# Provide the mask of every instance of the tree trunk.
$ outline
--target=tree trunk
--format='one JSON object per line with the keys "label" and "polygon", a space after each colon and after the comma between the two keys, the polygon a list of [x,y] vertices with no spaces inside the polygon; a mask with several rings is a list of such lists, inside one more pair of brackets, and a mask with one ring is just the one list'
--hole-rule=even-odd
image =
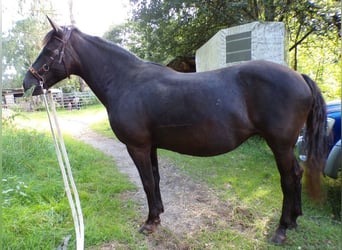
{"label": "tree trunk", "polygon": [[[76,25],[76,21],[73,14],[73,1],[71,0],[68,1],[69,5],[69,12],[70,20],[71,24],[75,26]],[[78,77],[79,81],[79,90],[80,92],[84,92],[84,91],[86,87],[87,86],[85,81],[80,77]]]}
{"label": "tree trunk", "polygon": [[69,0],[69,9],[70,21],[72,25],[76,25],[76,23],[73,13],[73,1],[71,0]]}
{"label": "tree trunk", "polygon": [[80,85],[79,90],[80,92],[84,92],[87,85],[85,81],[80,77],[79,78],[79,83]]}
{"label": "tree trunk", "polygon": [[295,47],[294,48],[295,52],[294,50],[294,59],[293,66],[293,70],[297,71],[298,64],[297,57],[298,50],[297,46]]}

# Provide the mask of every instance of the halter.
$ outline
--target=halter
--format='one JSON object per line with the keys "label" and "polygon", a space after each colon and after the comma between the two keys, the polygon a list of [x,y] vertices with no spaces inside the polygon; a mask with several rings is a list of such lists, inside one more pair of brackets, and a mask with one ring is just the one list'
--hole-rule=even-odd
{"label": "halter", "polygon": [[53,37],[62,43],[60,45],[56,50],[55,49],[53,54],[46,63],[42,65],[42,67],[37,70],[35,69],[31,66],[29,70],[34,77],[39,81],[41,87],[43,88],[43,83],[44,85],[45,81],[44,75],[50,70],[50,66],[52,65],[55,60],[56,56],[60,55],[58,62],[59,64],[63,62],[64,68],[69,79],[70,75],[64,61],[64,53],[66,45],[70,38],[73,28],[71,27],[67,27],[62,31],[66,30],[66,34],[65,35],[62,39],[56,36]]}

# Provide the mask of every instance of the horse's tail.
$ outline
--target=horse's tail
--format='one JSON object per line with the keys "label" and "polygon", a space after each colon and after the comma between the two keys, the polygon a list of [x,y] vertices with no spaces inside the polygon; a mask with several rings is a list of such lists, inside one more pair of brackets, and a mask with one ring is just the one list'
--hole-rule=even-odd
{"label": "horse's tail", "polygon": [[322,197],[320,191],[321,185],[320,180],[322,171],[323,171],[325,163],[328,145],[327,140],[326,130],[327,126],[326,109],[326,105],[322,95],[317,85],[311,78],[306,75],[302,74],[303,77],[307,83],[311,90],[312,94],[313,101],[311,109],[306,122],[306,126],[304,138],[306,145],[307,154],[306,163],[307,167],[305,176],[306,178],[306,187],[309,194],[314,200],[318,200]]}

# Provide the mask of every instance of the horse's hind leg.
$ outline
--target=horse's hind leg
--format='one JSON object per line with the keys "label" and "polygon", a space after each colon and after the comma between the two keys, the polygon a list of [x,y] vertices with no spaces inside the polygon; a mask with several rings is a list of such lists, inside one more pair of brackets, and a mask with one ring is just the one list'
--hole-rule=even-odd
{"label": "horse's hind leg", "polygon": [[278,150],[271,147],[274,153],[278,168],[281,178],[281,186],[283,194],[283,201],[282,212],[280,220],[279,225],[271,241],[275,243],[280,244],[284,243],[286,236],[286,229],[289,229],[297,227],[296,220],[298,216],[302,215],[301,200],[301,182],[303,171],[295,157],[293,152],[293,148],[291,147],[288,149]]}
{"label": "horse's hind leg", "polygon": [[157,204],[156,205],[160,212],[161,213],[165,212],[164,211],[164,209],[161,196],[160,187],[159,183],[160,183],[159,167],[158,164],[157,150],[156,148],[152,148],[151,153],[151,158],[152,168],[155,186],[155,190],[156,200]]}
{"label": "horse's hind leg", "polygon": [[160,218],[159,216],[163,209],[160,196],[159,185],[159,177],[158,166],[152,164],[152,160],[156,164],[155,159],[151,160],[153,153],[151,153],[151,149],[147,147],[145,148],[139,148],[131,147],[127,146],[128,151],[136,166],[138,170],[147,198],[148,203],[149,211],[148,217],[144,225],[141,227],[140,232],[147,234],[154,232],[160,223]]}

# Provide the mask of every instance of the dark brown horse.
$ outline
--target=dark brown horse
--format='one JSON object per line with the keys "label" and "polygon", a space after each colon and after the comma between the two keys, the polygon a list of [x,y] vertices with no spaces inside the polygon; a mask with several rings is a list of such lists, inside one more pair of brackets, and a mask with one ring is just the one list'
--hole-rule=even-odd
{"label": "dark brown horse", "polygon": [[265,61],[255,61],[228,68],[202,73],[179,73],[167,67],[141,60],[129,52],[118,46],[102,39],[84,34],[74,27],[61,27],[49,20],[53,28],[46,36],[44,48],[26,75],[23,84],[26,90],[35,85],[34,95],[41,93],[41,86],[48,88],[71,74],[81,76],[87,83],[107,109],[111,127],[119,140],[124,143],[138,170],[147,196],[149,211],[148,217],[140,231],[147,233],[153,232],[160,223],[160,215],[164,210],[159,187],[160,178],[158,168],[157,147],[195,156],[212,156],[222,154],[233,150],[250,137],[257,134],[263,137],[273,152],[281,178],[281,185],[283,193],[283,207],[279,225],[272,239],[275,243],[283,243],[286,237],[286,229],[297,227],[296,218],[302,214],[301,203],[301,189],[302,169],[295,158],[293,150],[299,133],[305,122],[307,127],[308,156],[307,160],[312,193],[318,192],[320,173],[324,163],[325,149],[325,104],[321,94],[315,83],[308,77],[297,73],[283,66]]}

